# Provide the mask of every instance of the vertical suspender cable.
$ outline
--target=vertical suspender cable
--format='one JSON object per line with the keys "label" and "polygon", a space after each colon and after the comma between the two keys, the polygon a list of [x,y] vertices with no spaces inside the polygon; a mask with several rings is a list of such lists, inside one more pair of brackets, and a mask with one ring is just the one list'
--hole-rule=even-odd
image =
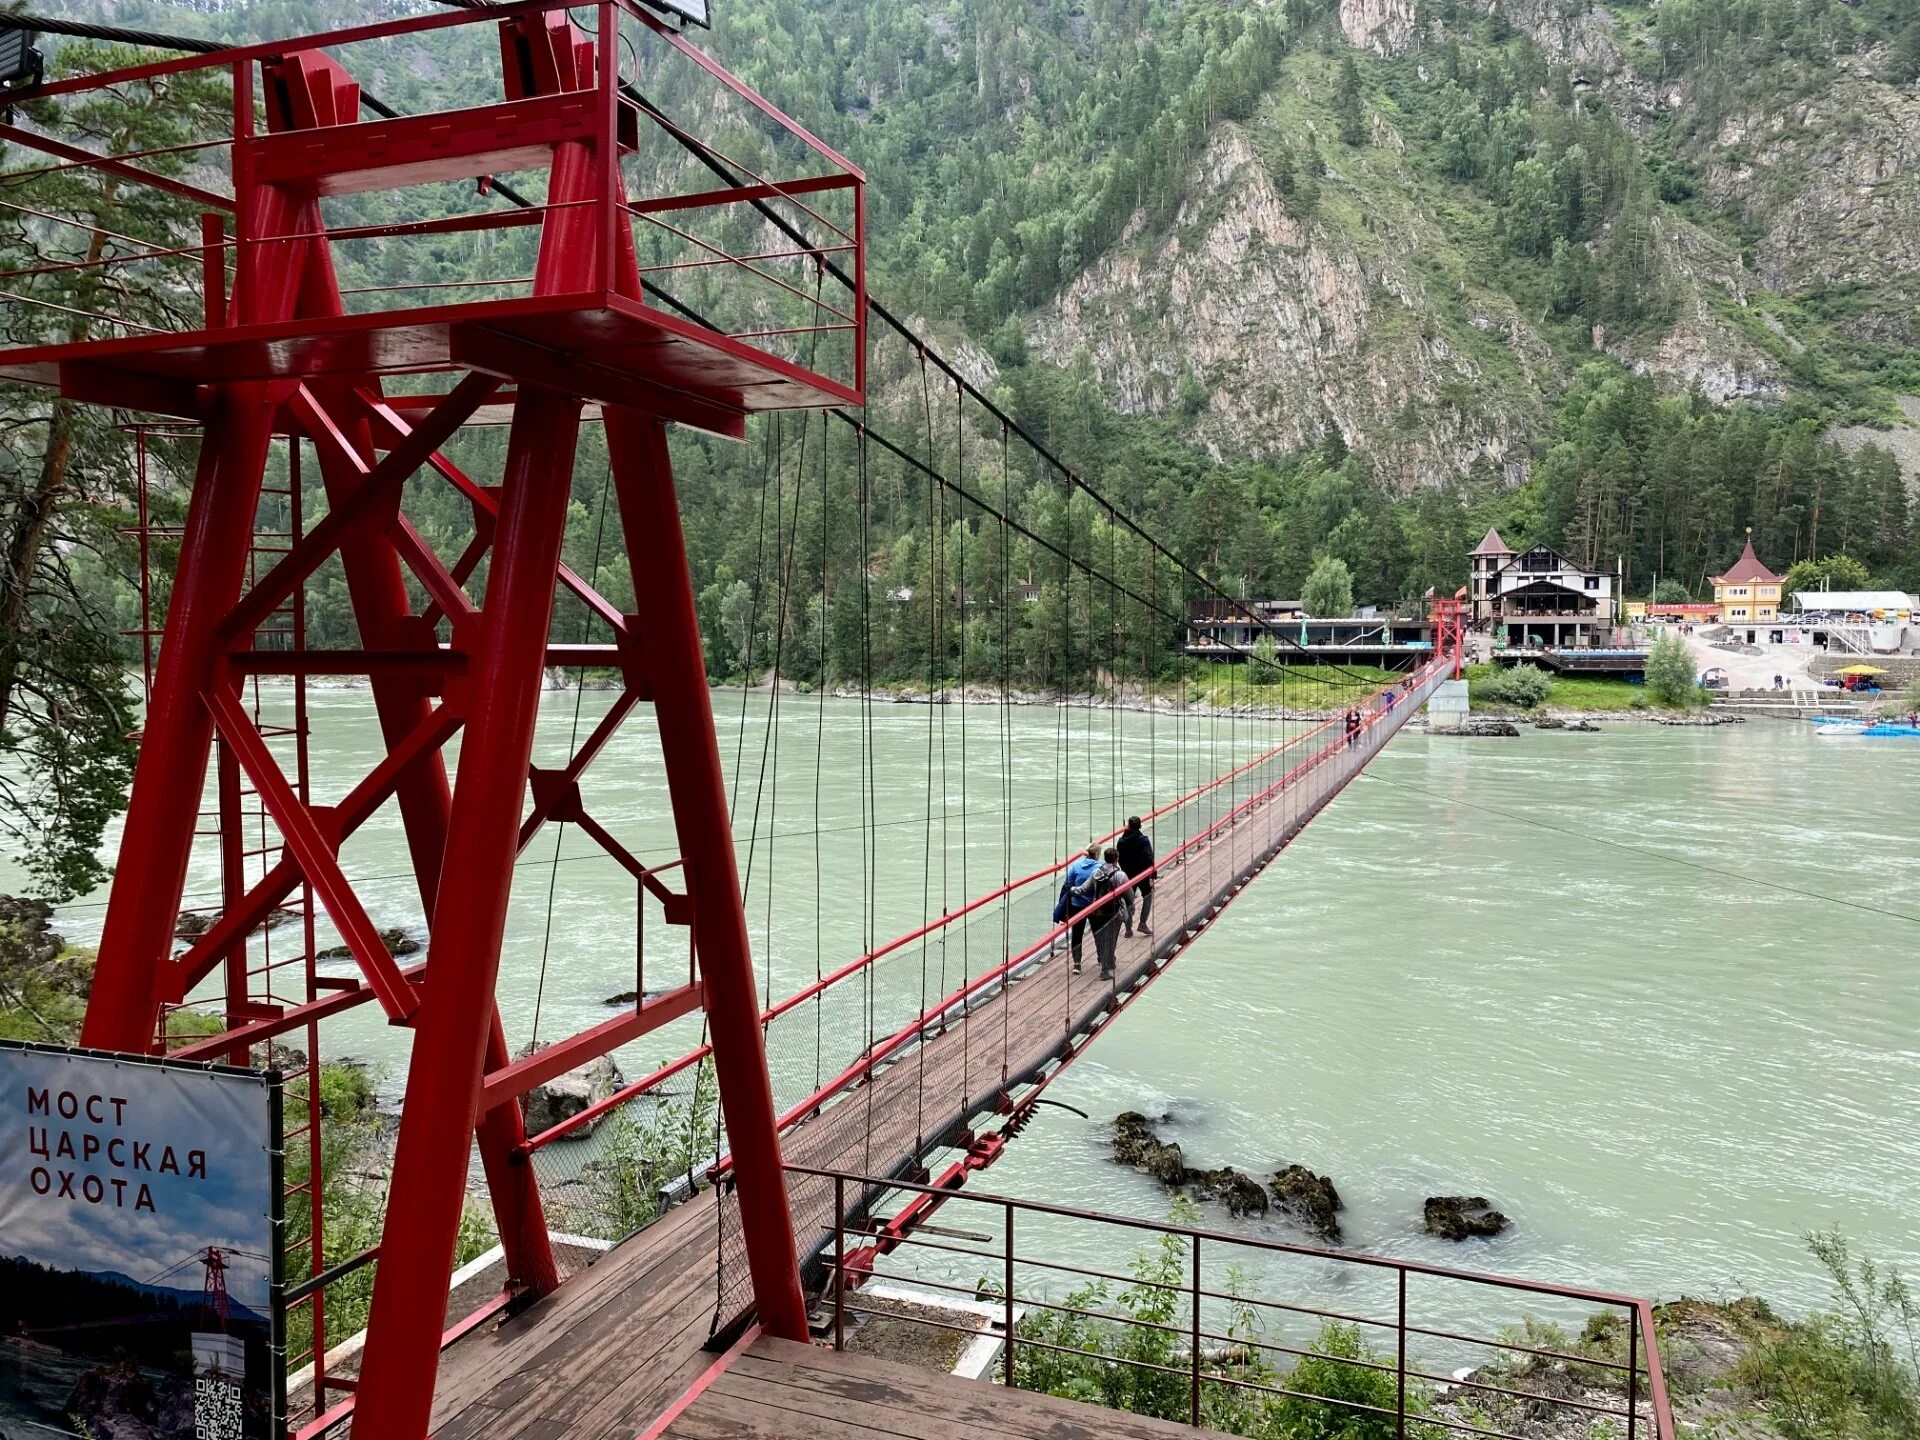
{"label": "vertical suspender cable", "polygon": [[[820,469],[821,475],[818,541],[820,561],[819,584],[819,627],[816,659],[816,736],[813,801],[815,982],[821,981],[824,973],[823,938],[824,922],[822,827],[820,821],[825,732],[827,727],[826,698],[829,686],[829,638],[832,626],[831,611],[828,514],[830,507],[831,477],[828,416],[821,414]],[[815,1025],[814,1087],[817,1091],[823,1079],[823,1025],[825,998],[824,993],[816,995],[813,1005]]]}
{"label": "vertical suspender cable", "polygon": [[737,800],[743,764],[746,722],[752,679],[754,645],[757,631],[765,546],[767,492],[777,444],[777,431],[781,416],[777,411],[771,424],[763,422],[767,443],[763,458],[758,516],[754,576],[750,594],[750,613],[744,653],[739,729],[736,738],[736,757],[729,788],[729,821],[733,821],[737,812]]}
{"label": "vertical suspender cable", "polygon": [[[1012,552],[1005,523],[1014,511],[1014,483],[1005,426],[1000,427],[1000,886],[1004,892],[1000,898],[1000,965],[1014,955],[1014,898],[1010,889],[1014,880],[1014,657],[1012,649],[1012,605],[1015,591],[1012,585]],[[1012,984],[1000,980],[1000,1091],[1005,1092],[1012,1047]]]}
{"label": "vertical suspender cable", "polygon": [[[956,384],[954,391],[956,500],[958,518],[956,541],[957,568],[956,599],[958,634],[957,678],[959,698],[960,848],[959,862],[960,888],[963,904],[971,899],[968,870],[968,845],[969,769],[967,747],[967,719],[969,704],[967,681],[968,608],[970,601],[965,557],[970,537],[964,494],[964,391]],[[970,1086],[971,1063],[970,1026],[965,1023],[963,1011],[962,1030],[961,1102]],[[961,930],[961,985],[971,984],[970,937],[973,926],[969,920]],[[943,897],[943,915],[948,909]],[[948,993],[943,981],[942,994]]]}

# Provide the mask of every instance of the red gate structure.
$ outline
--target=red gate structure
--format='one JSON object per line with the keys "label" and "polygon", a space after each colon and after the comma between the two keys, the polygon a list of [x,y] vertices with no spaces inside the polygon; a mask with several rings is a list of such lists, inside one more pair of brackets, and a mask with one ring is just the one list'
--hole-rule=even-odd
{"label": "red gate structure", "polygon": [[1466,591],[1464,586],[1452,596],[1435,598],[1431,601],[1430,610],[1434,648],[1437,655],[1450,658],[1452,667],[1451,678],[1458,680],[1464,677],[1466,616],[1467,608]]}
{"label": "red gate structure", "polygon": [[[772,1334],[804,1339],[806,1320],[702,649],[666,436],[669,422],[739,439],[752,412],[862,403],[865,379],[864,176],[630,0],[602,0],[589,36],[552,0],[438,14],[44,84],[47,101],[204,69],[231,82],[231,134],[161,152],[107,155],[10,123],[0,138],[199,212],[198,240],[119,236],[102,266],[195,260],[201,294],[192,328],[160,329],[89,311],[62,342],[0,352],[0,376],[55,387],[64,398],[197,421],[203,436],[82,1043],[131,1052],[162,1048],[165,1013],[223,970],[228,1030],[174,1053],[243,1059],[266,1042],[362,1003],[414,1034],[383,1235],[363,1372],[347,1382],[364,1434],[425,1435],[471,1150],[477,1137],[513,1289],[526,1296],[552,1289],[556,1275],[517,1099],[536,1084],[701,1007],[707,1014],[760,1320]],[[693,938],[694,965],[682,983],[579,1035],[514,1059],[494,999],[514,859],[549,820],[580,823]],[[367,675],[387,753],[331,804],[308,803],[239,697],[250,676]],[[674,194],[644,146],[673,129],[620,71],[623,63],[688,66],[811,170],[775,180],[734,161],[741,183]],[[341,50],[459,24],[497,27],[502,76],[498,103],[438,114],[368,117]],[[580,778],[638,703],[654,705],[679,842],[683,890],[636,860],[584,809]],[[183,953],[173,943],[214,747],[265,805],[281,846]],[[414,305],[411,285],[373,296],[341,288],[336,247],[531,227],[538,238],[531,273],[448,288],[450,302]],[[432,942],[429,963],[402,967],[388,952],[338,858],[342,842],[390,799],[397,801]],[[309,887],[358,966],[305,1004],[273,1004],[248,990],[247,937],[301,887]],[[634,585],[634,613],[624,613],[560,559],[580,429],[602,423]],[[315,453],[330,512],[248,584],[255,519],[277,441]],[[539,696],[550,665],[617,670],[622,687],[609,713],[560,769],[531,765]],[[361,648],[321,650],[257,644],[260,629],[324,562],[337,555],[347,580]],[[476,539],[457,559],[438,556],[402,512],[402,486],[419,473],[451,483],[472,507]],[[397,206],[455,179],[480,182],[469,208],[371,224],[328,224],[328,202],[379,190]],[[740,326],[723,330],[651,302],[666,272],[715,288],[756,288]],[[494,481],[470,477],[443,449],[464,425],[508,425],[504,470]],[[734,216],[729,235],[762,225],[771,206],[810,231],[811,245],[733,246],[697,234],[695,217]],[[615,637],[611,645],[556,645],[550,636],[557,587],[576,595]],[[487,208],[493,174],[537,172],[545,198],[521,210]],[[665,243],[679,258],[643,264],[636,228]],[[843,301],[822,299],[827,277],[851,273]],[[457,780],[442,754],[461,735]],[[230,194],[204,178],[226,164]],[[484,595],[468,590],[484,560]]]}

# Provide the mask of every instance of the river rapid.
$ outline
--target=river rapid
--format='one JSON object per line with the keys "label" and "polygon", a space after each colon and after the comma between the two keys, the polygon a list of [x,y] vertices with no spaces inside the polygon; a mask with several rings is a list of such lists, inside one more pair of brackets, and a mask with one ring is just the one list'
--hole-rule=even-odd
{"label": "river rapid", "polygon": [[[1762,722],[1708,731],[1619,723],[1596,735],[1525,731],[1519,739],[1400,738],[1047,1093],[1091,1118],[1049,1106],[978,1185],[1037,1200],[1158,1218],[1169,1200],[1154,1180],[1109,1161],[1103,1124],[1124,1109],[1165,1116],[1190,1165],[1231,1164],[1258,1176],[1293,1161],[1333,1177],[1345,1202],[1345,1245],[1357,1250],[1657,1296],[1758,1293],[1795,1312],[1826,1300],[1802,1235],[1838,1224],[1862,1253],[1920,1271],[1920,977],[1913,958],[1920,915],[1920,744],[1813,738],[1811,726]],[[775,997],[885,940],[1274,743],[1279,722],[1036,707],[891,705],[784,695],[773,745],[765,694],[715,696],[763,985]],[[572,828],[535,839],[519,868],[498,994],[512,1040],[551,1039],[608,1017],[605,997],[637,988],[631,881]],[[592,813],[649,862],[675,853],[650,715],[642,707],[584,786]],[[379,923],[425,933],[396,818],[387,811],[347,843],[342,859]],[[380,742],[364,692],[315,692],[314,794],[334,798],[377,758]],[[1453,1247],[1419,1233],[1422,1197],[1451,1191],[1488,1195],[1515,1223],[1499,1238]],[[390,1098],[404,1081],[405,1038],[366,1007],[334,1027],[331,1052],[369,1060]],[[606,694],[553,692],[543,708],[539,763],[554,764],[607,706]],[[647,919],[648,989],[684,974],[685,947],[653,908]],[[697,1021],[633,1045],[619,1058],[632,1077],[697,1040]],[[58,925],[77,942],[97,940],[103,893],[62,908]],[[1116,1264],[1112,1241],[1060,1232],[1061,1259]],[[1211,1206],[1202,1223],[1275,1238],[1306,1239],[1277,1220],[1233,1221]],[[218,875],[211,854],[197,856],[188,888],[210,904]],[[1324,1299],[1343,1282],[1317,1269],[1288,1282]]]}

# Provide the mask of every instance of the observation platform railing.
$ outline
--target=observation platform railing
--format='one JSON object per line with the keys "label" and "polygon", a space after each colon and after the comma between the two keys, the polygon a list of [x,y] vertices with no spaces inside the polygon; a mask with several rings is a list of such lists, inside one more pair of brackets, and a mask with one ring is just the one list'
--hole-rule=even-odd
{"label": "observation platform railing", "polygon": [[[35,260],[0,272],[0,377],[55,387],[71,397],[193,417],[205,382],[386,376],[473,369],[549,384],[733,435],[752,411],[861,403],[865,385],[864,175],[733,77],[636,0],[572,7],[558,0],[525,3],[446,11],[48,81],[18,98],[19,118],[0,127],[0,214]],[[402,116],[361,88],[353,76],[392,73],[400,41],[437,44],[459,59],[434,112]],[[554,293],[535,263],[541,232],[555,225],[593,253],[596,281],[586,290]],[[108,102],[136,113],[126,129],[168,142],[108,152],[71,141]],[[339,287],[326,302],[275,300],[317,252]],[[703,128],[725,129],[733,154],[683,128],[654,97],[697,99]],[[569,13],[593,16],[593,34],[574,27]],[[508,395],[476,418],[500,420]]]}
{"label": "observation platform railing", "polygon": [[[851,1323],[898,1312],[859,1303],[882,1252],[926,1257],[946,1274],[979,1277],[964,1285],[907,1270],[900,1278],[927,1291],[999,1304],[1000,1380],[1012,1388],[1052,1370],[1089,1378],[1131,1370],[1129,1389],[1150,1403],[1149,1413],[1199,1426],[1219,1423],[1223,1412],[1273,1401],[1330,1408],[1329,1431],[1349,1421],[1434,1440],[1448,1434],[1524,1440],[1498,1421],[1508,1416],[1585,1427],[1607,1420],[1628,1440],[1673,1440],[1675,1430],[1650,1303],[1628,1296],[1080,1209],[848,1172],[788,1165],[789,1170],[830,1185],[833,1198],[826,1295],[835,1350],[843,1348]],[[1347,1308],[1336,1310],[1256,1294],[1250,1265],[1309,1264],[1339,1274]],[[1420,1320],[1424,1305],[1445,1291],[1468,1291],[1512,1303],[1503,1333],[1491,1335]],[[959,1215],[937,1235],[891,1233],[879,1243],[878,1198],[958,1205]],[[1583,1353],[1561,1348],[1557,1332],[1526,1327],[1522,1302],[1577,1312],[1593,1344]],[[1046,1255],[1118,1252],[1143,1245],[1150,1257],[1131,1274],[1073,1264]],[[1358,1344],[1316,1348],[1272,1330],[1289,1322],[1349,1327]],[[1302,1389],[1277,1367],[1303,1360],[1324,1374],[1343,1373],[1345,1397]],[[975,1336],[978,1328],[938,1319],[920,1310],[909,1323]],[[1554,1387],[1529,1386],[1530,1368],[1544,1361]],[[1124,1287],[1137,1301],[1124,1309],[1111,1301],[1108,1286]],[[1436,1371],[1437,1353],[1475,1366]],[[1043,1320],[1022,1334],[1021,1314]],[[975,1226],[997,1224],[998,1235],[981,1235]],[[1079,1343],[1058,1343],[1064,1329]]]}

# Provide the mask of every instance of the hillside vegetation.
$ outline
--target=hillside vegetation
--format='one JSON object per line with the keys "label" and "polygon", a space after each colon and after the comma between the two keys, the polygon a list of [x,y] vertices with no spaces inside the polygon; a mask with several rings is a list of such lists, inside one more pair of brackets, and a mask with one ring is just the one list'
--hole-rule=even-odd
{"label": "hillside vegetation", "polygon": [[[1920,385],[1910,347],[1920,276],[1920,34],[1904,0],[1278,0],[1123,0],[1091,7],[1059,0],[729,0],[702,44],[869,173],[873,286],[1045,442],[1216,584],[1233,592],[1296,596],[1319,558],[1343,560],[1359,601],[1405,601],[1464,581],[1466,552],[1487,527],[1625,572],[1630,594],[1667,579],[1696,594],[1752,533],[1773,566],[1846,551],[1879,583],[1920,586],[1909,501],[1920,441],[1899,407]],[[877,348],[871,421],[911,453],[1000,482],[1013,513],[1046,542],[1001,545],[994,525],[890,459],[862,470],[844,427],[758,425],[749,445],[676,438],[691,558],[714,673],[780,668],[806,681],[980,679],[1062,688],[1168,664],[1176,629],[1166,616],[1067,572],[1047,544],[1136,578],[1170,614],[1193,592],[971,409],[957,415],[904,345]],[[0,583],[0,674],[85,675],[55,696],[73,740],[26,762],[99,784],[39,787],[17,832],[59,835],[66,878],[81,880],[124,773],[124,720],[95,679],[135,614],[124,522],[131,466],[114,419],[15,391],[0,445],[0,546],[10,559]],[[498,63],[486,25],[362,47],[366,84],[402,112],[492,101]],[[388,303],[382,288],[525,272],[535,232],[342,248],[342,281]],[[203,10],[122,0],[118,22],[242,41],[368,19],[366,5],[265,0]],[[604,464],[588,432],[567,554],[621,605],[631,597],[617,525],[604,524]],[[661,108],[750,157],[768,153],[764,128],[725,119],[683,68],[640,75]],[[425,537],[450,556],[472,538],[471,511],[448,489],[420,483],[408,503]],[[90,120],[164,146],[193,91],[176,86]],[[81,258],[75,242],[8,212],[0,233],[6,268]],[[30,281],[40,299],[134,315],[165,307],[165,292],[104,296],[63,271]],[[316,575],[309,615],[315,644],[353,642],[344,581],[332,565]],[[13,181],[20,202],[125,206],[72,175]],[[55,70],[96,69],[141,53],[73,42],[54,50]],[[161,452],[162,515],[179,512],[190,445]],[[477,475],[496,473],[505,436],[481,431],[455,447]],[[15,750],[55,727],[26,725],[0,687],[0,733]],[[50,338],[47,313],[8,308],[9,339]],[[338,219],[391,219],[382,196],[328,202]],[[465,208],[471,188],[448,184],[409,203]],[[191,244],[190,216],[141,217]],[[556,630],[584,634],[585,615],[563,602]],[[40,106],[34,123],[71,126],[75,115]],[[864,484],[866,526],[849,522]]]}

